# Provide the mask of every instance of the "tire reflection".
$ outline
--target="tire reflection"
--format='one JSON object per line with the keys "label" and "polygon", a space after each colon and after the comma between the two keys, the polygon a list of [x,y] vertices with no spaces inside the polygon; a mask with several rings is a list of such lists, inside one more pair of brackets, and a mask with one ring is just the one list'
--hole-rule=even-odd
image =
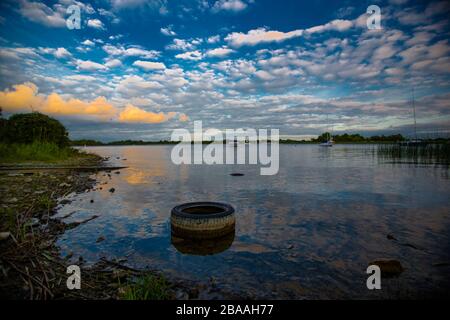
{"label": "tire reflection", "polygon": [[235,230],[226,235],[218,238],[210,239],[189,239],[181,238],[171,233],[171,242],[173,246],[177,249],[177,251],[183,254],[196,255],[204,256],[217,254],[225,251],[230,248],[234,240],[235,236]]}

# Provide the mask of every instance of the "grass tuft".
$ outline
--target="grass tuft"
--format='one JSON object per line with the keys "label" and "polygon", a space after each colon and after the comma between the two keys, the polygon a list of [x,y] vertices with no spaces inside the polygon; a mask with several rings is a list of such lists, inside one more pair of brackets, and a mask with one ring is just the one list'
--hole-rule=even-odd
{"label": "grass tuft", "polygon": [[166,300],[170,298],[169,290],[169,286],[166,280],[163,276],[149,274],[139,278],[133,283],[123,287],[120,295],[120,299],[127,300]]}

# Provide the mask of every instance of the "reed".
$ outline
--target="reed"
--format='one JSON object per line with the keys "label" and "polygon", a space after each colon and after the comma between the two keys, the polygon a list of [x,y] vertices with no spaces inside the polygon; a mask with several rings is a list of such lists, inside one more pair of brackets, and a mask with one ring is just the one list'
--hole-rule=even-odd
{"label": "reed", "polygon": [[443,143],[441,144],[411,145],[388,144],[386,145],[378,145],[377,152],[378,156],[384,159],[389,159],[397,161],[411,161],[416,163],[439,164],[450,164],[450,143]]}

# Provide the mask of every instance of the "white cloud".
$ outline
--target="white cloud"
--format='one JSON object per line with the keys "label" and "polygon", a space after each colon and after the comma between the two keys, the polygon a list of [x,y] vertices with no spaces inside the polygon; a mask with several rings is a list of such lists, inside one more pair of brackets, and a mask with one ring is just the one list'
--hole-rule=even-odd
{"label": "white cloud", "polygon": [[289,32],[271,31],[264,28],[257,28],[259,29],[250,30],[248,33],[234,32],[228,35],[225,39],[230,45],[234,47],[238,47],[246,45],[254,46],[260,43],[271,42],[279,42],[296,37],[303,35],[303,30],[296,30]]}
{"label": "white cloud", "polygon": [[112,59],[107,61],[106,60],[105,66],[108,68],[112,68],[117,67],[122,65],[122,62],[118,59]]}
{"label": "white cloud", "polygon": [[404,25],[413,26],[423,24],[428,24],[427,17],[422,13],[424,12],[418,12],[414,11],[410,8],[404,10],[400,10],[396,12],[396,17],[399,22]]}
{"label": "white cloud", "polygon": [[117,34],[119,35],[112,35],[107,38],[110,40],[117,40],[123,37],[123,35],[121,34]]}
{"label": "white cloud", "polygon": [[178,50],[183,51],[194,50],[197,46],[203,42],[203,40],[198,38],[197,39],[193,39],[187,40],[175,38],[171,44],[167,46],[166,45],[166,49],[171,50]]}
{"label": "white cloud", "polygon": [[160,52],[153,50],[147,50],[141,47],[137,46],[131,46],[127,48],[124,47],[119,45],[118,46],[110,45],[105,45],[102,47],[105,52],[112,56],[124,56],[131,57],[129,56],[141,57],[147,59],[151,59],[155,58],[159,56]]}
{"label": "white cloud", "polygon": [[177,34],[172,30],[172,26],[170,25],[165,28],[160,28],[160,32],[164,35],[169,36],[176,36]]}
{"label": "white cloud", "polygon": [[104,30],[105,28],[102,22],[98,19],[89,19],[87,22],[87,26],[92,28]]}
{"label": "white cloud", "polygon": [[139,7],[144,7],[144,6],[158,12],[162,15],[166,15],[168,12],[167,5],[167,1],[165,0],[110,0],[111,4],[114,10],[121,10],[134,8]]}
{"label": "white cloud", "polygon": [[275,79],[275,77],[273,75],[266,71],[262,70],[258,70],[255,74],[258,78],[265,81],[269,81]]}
{"label": "white cloud", "polygon": [[67,8],[59,4],[54,4],[53,8],[49,7],[43,3],[37,2],[32,2],[25,0],[21,0],[20,3],[19,13],[23,16],[30,20],[34,22],[40,23],[49,27],[66,27],[66,21],[64,17]]}
{"label": "white cloud", "polygon": [[192,60],[196,61],[197,60],[201,60],[203,56],[201,52],[197,50],[194,51],[186,52],[185,53],[177,54],[175,57],[179,59],[188,60]]}
{"label": "white cloud", "polygon": [[166,68],[164,64],[159,62],[154,62],[137,60],[137,61],[134,62],[133,65],[141,68],[148,71],[149,70],[162,70]]}
{"label": "white cloud", "polygon": [[218,0],[220,1],[216,1],[212,7],[212,12],[227,11],[238,12],[243,10],[247,8],[247,4],[244,2],[240,0]]}
{"label": "white cloud", "polygon": [[65,77],[65,79],[67,79],[77,81],[86,81],[91,82],[98,80],[96,77],[85,75],[70,75]]}
{"label": "white cloud", "polygon": [[212,36],[207,39],[207,43],[212,44],[216,43],[220,41],[220,35],[214,35],[216,36]]}
{"label": "white cloud", "polygon": [[220,47],[222,48],[218,48],[212,49],[207,51],[206,55],[209,57],[225,57],[235,51],[231,49],[226,47]]}
{"label": "white cloud", "polygon": [[71,56],[71,53],[64,48],[60,47],[55,50],[54,53],[53,53],[56,58],[67,58]]}
{"label": "white cloud", "polygon": [[90,47],[83,46],[79,46],[75,48],[77,49],[76,50],[79,52],[85,53],[90,51],[93,49]]}
{"label": "white cloud", "polygon": [[259,28],[248,31],[248,33],[234,32],[228,35],[225,39],[231,46],[238,47],[245,45],[253,46],[260,43],[275,42],[281,42],[286,40],[304,35],[305,33],[310,34],[319,33],[327,31],[345,31],[349,29],[353,26],[353,22],[348,20],[337,19],[323,25],[315,26],[305,30],[299,29],[288,32],[275,31],[264,28]]}
{"label": "white cloud", "polygon": [[373,58],[376,60],[381,60],[389,58],[396,54],[398,50],[391,45],[393,44],[388,43],[376,49],[374,53]]}
{"label": "white cloud", "polygon": [[315,26],[307,29],[304,31],[310,34],[315,33],[320,33],[326,31],[345,31],[352,27],[353,25],[352,21],[349,20],[337,19],[323,25]]}
{"label": "white cloud", "polygon": [[[63,58],[68,58],[72,56],[70,52],[64,48],[63,47],[57,48],[47,48],[39,47],[39,51],[40,53],[53,55],[55,57],[60,59]],[[19,49],[21,48],[16,48]]]}
{"label": "white cloud", "polygon": [[76,64],[78,69],[82,70],[91,71],[102,70],[106,70],[107,68],[107,67],[99,63],[88,60],[76,60]]}
{"label": "white cloud", "polygon": [[114,8],[118,9],[127,8],[131,8],[143,5],[144,3],[145,5],[146,0],[111,0],[111,3]]}
{"label": "white cloud", "polygon": [[149,89],[155,89],[160,90],[162,87],[162,85],[155,81],[148,81],[139,76],[135,75],[130,75],[124,77],[118,84],[116,88],[118,92],[124,95],[125,97],[140,96],[147,94]]}
{"label": "white cloud", "polygon": [[82,42],[82,44],[86,46],[95,46],[95,43],[92,41],[88,39]]}
{"label": "white cloud", "polygon": [[102,8],[99,8],[98,11],[99,15],[107,17],[109,20],[110,18],[111,23],[113,23],[115,24],[120,22],[120,19],[112,12]]}

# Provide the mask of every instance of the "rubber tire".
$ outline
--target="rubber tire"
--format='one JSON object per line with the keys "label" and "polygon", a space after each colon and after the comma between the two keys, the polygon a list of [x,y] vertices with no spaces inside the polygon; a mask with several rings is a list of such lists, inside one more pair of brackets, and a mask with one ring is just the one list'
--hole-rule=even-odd
{"label": "rubber tire", "polygon": [[[180,238],[191,239],[212,239],[221,237],[235,231],[235,212],[233,207],[227,204],[215,202],[193,202],[191,203],[187,203],[174,207],[171,212],[171,230],[173,235]],[[221,212],[209,213],[189,213],[184,210],[201,208],[202,207],[217,207],[221,209]]]}

